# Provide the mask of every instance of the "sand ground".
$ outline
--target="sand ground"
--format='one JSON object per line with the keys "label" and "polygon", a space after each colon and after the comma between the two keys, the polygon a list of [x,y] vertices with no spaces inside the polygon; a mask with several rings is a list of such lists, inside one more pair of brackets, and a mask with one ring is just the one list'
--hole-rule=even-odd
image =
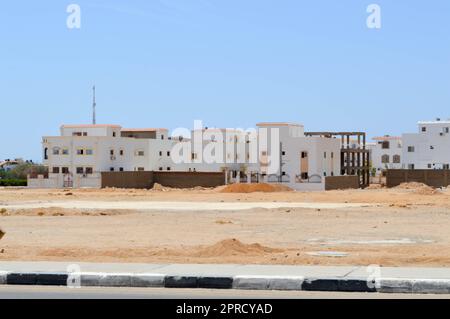
{"label": "sand ground", "polygon": [[[0,226],[6,234],[0,242],[0,260],[21,260],[26,261],[49,260],[169,263],[239,263],[272,264],[351,265],[416,266],[450,266],[450,190],[431,192],[419,188],[403,189],[374,189],[320,192],[234,193],[222,193],[219,189],[175,190],[158,191],[109,189],[101,190],[39,190],[2,188],[0,192]],[[322,256],[321,252],[339,252],[341,257]]]}

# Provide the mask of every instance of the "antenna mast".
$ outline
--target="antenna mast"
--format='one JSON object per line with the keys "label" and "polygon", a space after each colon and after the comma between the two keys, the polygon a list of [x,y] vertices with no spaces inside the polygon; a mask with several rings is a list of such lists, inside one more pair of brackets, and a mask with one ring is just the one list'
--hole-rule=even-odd
{"label": "antenna mast", "polygon": [[96,97],[95,92],[96,94],[95,88],[95,84],[93,87],[93,119],[92,119],[94,126],[96,123]]}

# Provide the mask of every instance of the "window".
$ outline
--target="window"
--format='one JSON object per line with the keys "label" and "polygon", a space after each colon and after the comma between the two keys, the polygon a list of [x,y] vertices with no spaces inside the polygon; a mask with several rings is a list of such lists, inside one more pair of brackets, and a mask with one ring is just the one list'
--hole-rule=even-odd
{"label": "window", "polygon": [[84,149],[77,149],[77,155],[84,155]]}
{"label": "window", "polygon": [[410,152],[415,152],[415,147],[413,146],[408,146],[407,151],[408,149],[408,152],[412,153]]}
{"label": "window", "polygon": [[448,127],[446,127],[443,129],[444,133],[449,133],[450,132],[450,128]]}
{"label": "window", "polygon": [[382,149],[389,149],[390,147],[390,142],[388,141],[384,141],[380,144],[382,144]]}
{"label": "window", "polygon": [[86,155],[93,155],[93,150],[91,149],[86,149]]}
{"label": "window", "polygon": [[84,171],[83,167],[77,167],[76,169],[76,173],[79,174],[83,174],[84,172]]}
{"label": "window", "polygon": [[430,146],[430,150],[434,150],[434,146]]}
{"label": "window", "polygon": [[60,148],[56,147],[54,147],[53,150],[53,155],[59,155],[60,153]]}
{"label": "window", "polygon": [[63,149],[62,150],[62,155],[69,155],[69,149],[65,148]]}
{"label": "window", "polygon": [[197,159],[197,154],[196,153],[192,153],[192,157],[191,155],[192,160]]}
{"label": "window", "polygon": [[48,160],[48,148],[44,148],[44,160]]}
{"label": "window", "polygon": [[282,155],[285,156],[286,155],[286,151],[282,151]]}
{"label": "window", "polygon": [[450,165],[448,164],[443,164],[443,169],[447,170],[450,169]]}
{"label": "window", "polygon": [[267,156],[267,151],[262,151],[261,154],[263,156]]}
{"label": "window", "polygon": [[167,151],[167,156],[170,157],[170,151]]}
{"label": "window", "polygon": [[83,132],[83,136],[88,136],[87,132]]}
{"label": "window", "polygon": [[167,167],[167,171],[171,171],[171,167]]}
{"label": "window", "polygon": [[432,164],[428,164],[427,166],[430,170],[432,168]]}
{"label": "window", "polygon": [[144,156],[145,154],[143,150],[138,150],[136,153],[137,156]]}
{"label": "window", "polygon": [[119,155],[122,156],[124,155],[124,151],[122,148],[119,152]]}
{"label": "window", "polygon": [[159,171],[163,171],[163,167],[159,167]]}
{"label": "window", "polygon": [[421,127],[421,131],[424,132],[428,131],[426,130],[428,129],[424,126],[425,127]]}
{"label": "window", "polygon": [[408,164],[408,169],[413,170],[415,169],[415,165],[413,164]]}
{"label": "window", "polygon": [[86,167],[85,172],[87,174],[93,174],[93,168],[91,167]]}
{"label": "window", "polygon": [[116,132],[113,132],[112,135],[114,137],[116,137]]}
{"label": "window", "polygon": [[121,166],[119,169],[120,172],[123,172],[124,170],[123,166],[122,168]]}
{"label": "window", "polygon": [[60,168],[58,167],[53,167],[52,172],[54,174],[59,174],[60,172]]}
{"label": "window", "polygon": [[325,151],[324,153],[324,159],[328,158],[327,157],[327,153]]}
{"label": "window", "polygon": [[145,170],[144,167],[138,167],[138,171],[144,171]]}
{"label": "window", "polygon": [[[331,152],[331,157],[333,160],[334,156],[334,152]],[[333,174],[332,173],[332,175],[333,175]]]}
{"label": "window", "polygon": [[307,158],[308,157],[307,152],[301,152],[301,158]]}
{"label": "window", "polygon": [[110,167],[110,171],[113,172],[115,171],[114,167]]}
{"label": "window", "polygon": [[73,132],[72,135],[75,136],[82,136],[82,132]]}
{"label": "window", "polygon": [[112,148],[110,151],[110,155],[113,156],[114,155],[114,151]]}
{"label": "window", "polygon": [[286,172],[284,170],[282,173],[282,176],[286,176]]}
{"label": "window", "polygon": [[161,135],[161,140],[164,140],[164,135]]}
{"label": "window", "polygon": [[381,160],[382,163],[385,164],[389,163],[389,155],[385,154],[386,155],[382,155]]}
{"label": "window", "polygon": [[162,156],[162,151],[160,151],[159,154],[159,156]]}
{"label": "window", "polygon": [[401,159],[400,155],[394,155],[393,158],[393,163],[397,163],[395,164],[401,163]]}
{"label": "window", "polygon": [[67,167],[62,167],[61,171],[62,171],[63,174],[69,174],[69,168]]}

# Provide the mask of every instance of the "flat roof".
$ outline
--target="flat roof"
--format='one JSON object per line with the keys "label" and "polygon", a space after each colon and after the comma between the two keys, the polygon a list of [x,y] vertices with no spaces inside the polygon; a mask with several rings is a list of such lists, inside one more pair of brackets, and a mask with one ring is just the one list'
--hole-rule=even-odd
{"label": "flat roof", "polygon": [[296,123],[282,122],[259,122],[261,123],[257,123],[256,126],[302,126],[304,125]]}
{"label": "flat roof", "polygon": [[128,128],[122,128],[121,131],[124,132],[151,132],[162,131],[166,131],[169,129],[163,128]]}
{"label": "flat roof", "polygon": [[443,120],[441,121],[419,121],[418,124],[450,124],[450,120]]}
{"label": "flat roof", "polygon": [[247,131],[243,129],[227,128],[204,128],[202,129],[194,129],[190,131],[193,132],[199,132],[197,131],[206,132],[245,132]]}
{"label": "flat roof", "polygon": [[397,140],[401,140],[401,137],[397,136],[383,136],[379,137],[373,137],[372,140],[379,141]]}
{"label": "flat roof", "polygon": [[106,127],[115,128],[121,128],[121,126],[120,125],[110,124],[81,124],[75,125],[77,124],[72,124],[66,125],[68,124],[65,124],[61,125],[61,128],[108,128]]}

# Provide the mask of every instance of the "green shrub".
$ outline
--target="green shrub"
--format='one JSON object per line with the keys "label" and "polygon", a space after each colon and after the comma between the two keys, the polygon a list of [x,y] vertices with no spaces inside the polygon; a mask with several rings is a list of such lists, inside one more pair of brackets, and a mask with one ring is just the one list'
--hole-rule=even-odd
{"label": "green shrub", "polygon": [[0,179],[0,186],[8,187],[9,186],[27,186],[27,180],[17,179]]}

